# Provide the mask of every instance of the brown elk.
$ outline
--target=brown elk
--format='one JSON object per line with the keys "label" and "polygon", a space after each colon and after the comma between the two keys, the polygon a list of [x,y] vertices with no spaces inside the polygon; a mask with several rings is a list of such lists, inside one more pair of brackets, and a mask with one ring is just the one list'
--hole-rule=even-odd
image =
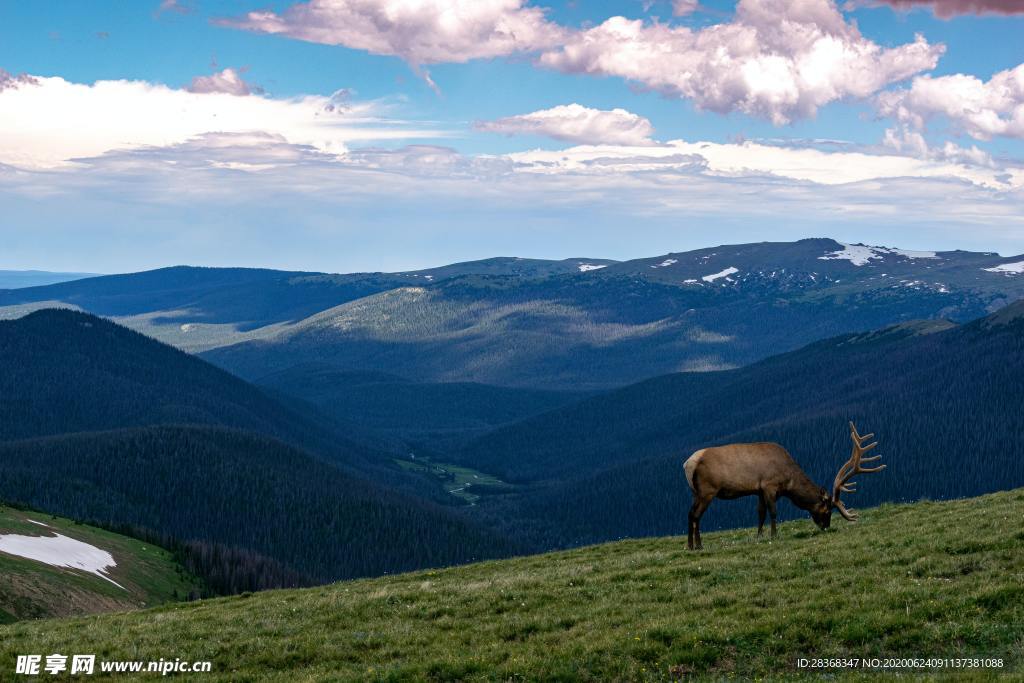
{"label": "brown elk", "polygon": [[689,513],[688,549],[701,549],[700,519],[715,497],[728,500],[751,495],[758,495],[759,537],[762,533],[767,510],[771,516],[771,536],[776,536],[776,499],[785,496],[798,507],[809,512],[815,523],[823,530],[830,526],[832,510],[836,509],[848,521],[855,522],[858,516],[839,501],[842,492],[855,492],[855,483],[850,481],[854,475],[881,471],[886,465],[864,468],[861,464],[878,460],[880,455],[864,458],[864,454],[876,447],[878,442],[863,444],[875,434],[860,435],[852,421],[850,431],[853,448],[851,457],[840,469],[829,492],[812,481],[780,444],[766,442],[733,444],[698,450],[684,462],[685,474],[693,495],[693,504]]}

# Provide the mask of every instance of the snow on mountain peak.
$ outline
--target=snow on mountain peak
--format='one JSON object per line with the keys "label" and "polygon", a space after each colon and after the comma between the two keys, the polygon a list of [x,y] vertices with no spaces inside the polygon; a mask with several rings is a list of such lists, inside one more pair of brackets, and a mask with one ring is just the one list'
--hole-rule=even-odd
{"label": "snow on mountain peak", "polygon": [[999,273],[1010,275],[1024,274],[1024,261],[1011,263],[1006,263],[993,267],[982,269],[988,272]]}
{"label": "snow on mountain peak", "polygon": [[927,251],[915,251],[859,244],[852,245],[840,243],[844,249],[827,253],[817,258],[821,260],[848,260],[855,266],[865,266],[872,260],[884,260],[886,254],[902,256],[911,259],[923,258],[928,259],[939,258],[935,252]]}

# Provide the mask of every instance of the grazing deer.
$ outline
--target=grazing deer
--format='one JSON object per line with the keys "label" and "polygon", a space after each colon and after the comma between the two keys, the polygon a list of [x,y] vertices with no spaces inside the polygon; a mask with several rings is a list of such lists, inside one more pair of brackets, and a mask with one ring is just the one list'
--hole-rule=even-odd
{"label": "grazing deer", "polygon": [[693,504],[689,513],[688,549],[701,549],[700,520],[714,497],[728,500],[751,495],[759,496],[758,513],[759,518],[758,535],[762,535],[766,512],[771,514],[771,535],[776,537],[776,499],[781,496],[788,498],[798,507],[809,512],[815,523],[823,530],[829,528],[833,507],[847,520],[853,522],[857,520],[857,515],[846,508],[840,500],[841,492],[853,493],[856,483],[849,481],[854,475],[881,471],[885,465],[868,468],[861,467],[863,463],[879,460],[880,455],[864,458],[864,454],[877,446],[877,441],[865,446],[864,442],[875,435],[871,434],[860,436],[853,422],[849,422],[853,447],[851,458],[839,469],[830,492],[815,484],[781,445],[767,442],[736,444],[707,448],[695,452],[684,463],[685,474],[693,495]]}

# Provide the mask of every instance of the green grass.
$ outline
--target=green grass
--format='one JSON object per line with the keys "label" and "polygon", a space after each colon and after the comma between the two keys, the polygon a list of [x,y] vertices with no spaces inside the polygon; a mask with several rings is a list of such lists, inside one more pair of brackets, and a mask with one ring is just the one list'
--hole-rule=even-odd
{"label": "green grass", "polygon": [[515,487],[489,474],[466,467],[444,463],[436,463],[423,456],[417,456],[416,460],[395,459],[394,462],[405,470],[423,473],[438,479],[445,487],[446,491],[451,495],[471,505],[475,504],[482,495],[473,491],[474,487],[478,487],[489,492],[513,491]]}
{"label": "green grass", "polygon": [[[111,553],[118,565],[107,572],[123,589],[91,574],[72,569],[55,567],[36,561],[0,552],[0,624],[19,620],[144,608],[172,601],[185,599],[191,591],[198,589],[198,581],[182,569],[166,550],[141,541],[58,517],[0,506],[0,535],[11,534],[41,536],[56,533],[84,542]],[[45,523],[50,529],[34,524],[28,520]]]}
{"label": "green grass", "polygon": [[992,655],[1004,659],[1003,674],[1024,672],[1024,489],[960,501],[863,509],[860,524],[848,524],[837,518],[837,530],[821,534],[808,522],[783,523],[777,541],[757,540],[750,529],[706,534],[702,553],[686,552],[684,537],[632,540],[556,553],[296,590],[166,606],[142,612],[0,626],[0,671],[11,671],[16,653],[95,652],[102,658],[211,660],[215,670],[202,681],[417,680],[661,680],[691,676],[744,679],[794,675],[798,657],[944,657]]}

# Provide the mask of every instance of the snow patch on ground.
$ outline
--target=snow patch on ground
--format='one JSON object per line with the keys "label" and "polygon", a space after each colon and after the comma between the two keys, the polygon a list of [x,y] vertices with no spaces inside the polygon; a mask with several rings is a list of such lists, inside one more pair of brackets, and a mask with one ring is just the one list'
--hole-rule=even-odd
{"label": "snow patch on ground", "polygon": [[107,581],[124,590],[122,586],[105,575],[107,568],[116,567],[116,562],[110,553],[83,542],[61,535],[34,537],[36,536],[10,535],[0,535],[0,552],[44,563],[55,567],[77,569],[94,575]]}
{"label": "snow patch on ground", "polygon": [[668,258],[659,264],[650,266],[652,268],[667,267],[672,265],[678,262],[677,259]]}
{"label": "snow patch on ground", "polygon": [[1005,263],[998,266],[982,269],[988,272],[1001,273],[1009,275],[1024,274],[1024,261],[1011,263]]}
{"label": "snow patch on ground", "polygon": [[50,526],[44,523],[34,520],[25,518],[27,519],[24,521],[34,524],[48,528],[50,528]]}
{"label": "snow patch on ground", "polygon": [[856,266],[865,266],[872,260],[883,260],[886,254],[897,255],[912,259],[932,259],[939,258],[936,252],[924,251],[915,251],[884,247],[872,246],[860,244],[853,245],[843,244],[844,249],[827,253],[817,260],[847,260]]}
{"label": "snow patch on ground", "polygon": [[729,276],[739,272],[737,268],[733,267],[729,267],[719,272],[705,276],[704,275],[701,279],[706,282],[711,282],[723,278],[729,279]]}
{"label": "snow patch on ground", "polygon": [[585,272],[602,269],[607,266],[603,264],[590,264],[582,263],[578,265],[578,267],[580,272]]}

